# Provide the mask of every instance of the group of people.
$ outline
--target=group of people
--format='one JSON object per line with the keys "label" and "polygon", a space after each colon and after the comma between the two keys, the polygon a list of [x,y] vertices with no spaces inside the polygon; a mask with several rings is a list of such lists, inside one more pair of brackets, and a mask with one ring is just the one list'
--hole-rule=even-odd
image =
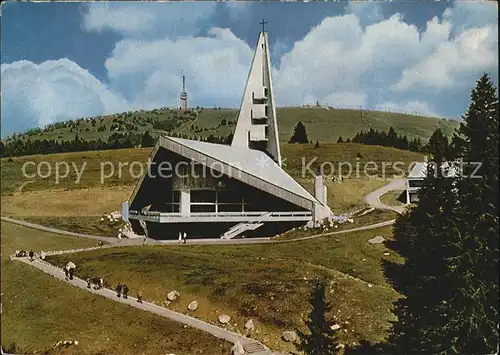
{"label": "group of people", "polygon": [[94,277],[93,279],[87,278],[87,288],[92,288],[96,290],[100,289],[104,287],[104,281],[102,277]]}
{"label": "group of people", "polygon": [[185,233],[179,232],[178,243],[180,244],[181,242],[185,244],[187,239],[187,234],[188,233],[184,232]]}
{"label": "group of people", "polygon": [[129,289],[127,285],[126,284],[122,285],[123,284],[119,283],[118,284],[116,287],[117,297],[121,297],[123,294],[123,298],[126,299],[128,298],[128,293]]}
{"label": "group of people", "polygon": [[37,257],[37,254],[40,258],[40,259],[44,260],[46,256],[46,253],[42,251],[39,253],[38,254],[31,250],[28,252],[25,250],[16,250],[15,255],[15,257],[29,257],[30,259],[30,261],[34,261],[35,257]]}
{"label": "group of people", "polygon": [[[123,296],[124,299],[128,299],[128,295],[129,289],[127,285],[125,284],[118,283],[118,284],[116,287],[116,293],[119,298]],[[138,303],[142,303],[142,294],[139,290],[137,293],[137,301]]]}
{"label": "group of people", "polygon": [[16,250],[15,255],[17,257],[24,257],[29,256],[31,260],[32,259],[34,258],[34,254],[33,250],[30,250],[29,254],[26,250]]}

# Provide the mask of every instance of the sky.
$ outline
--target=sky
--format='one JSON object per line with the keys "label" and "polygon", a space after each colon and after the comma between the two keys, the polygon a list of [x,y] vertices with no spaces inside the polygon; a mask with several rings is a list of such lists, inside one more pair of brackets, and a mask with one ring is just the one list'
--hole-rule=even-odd
{"label": "sky", "polygon": [[469,103],[471,90],[482,73],[489,73],[496,84],[498,75],[498,6],[496,2],[448,2],[444,1],[414,2],[330,2],[198,2],[53,2],[39,3],[23,2],[1,3],[1,137],[59,121],[143,109],[178,106],[181,87],[181,75],[185,75],[190,106],[238,108],[263,18],[269,35],[275,101],[278,107],[319,103],[336,107],[386,110],[457,119],[464,113]]}

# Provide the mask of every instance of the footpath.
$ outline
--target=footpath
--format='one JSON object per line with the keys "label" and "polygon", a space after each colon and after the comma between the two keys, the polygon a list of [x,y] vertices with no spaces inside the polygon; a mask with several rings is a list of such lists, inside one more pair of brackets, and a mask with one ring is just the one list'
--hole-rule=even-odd
{"label": "footpath", "polygon": [[[117,297],[115,291],[105,288],[96,290],[92,288],[87,288],[87,282],[77,277],[72,280],[65,281],[65,274],[63,270],[41,259],[37,259],[30,261],[29,257],[13,257],[12,260],[16,260],[36,268],[64,282],[81,289],[129,306],[147,311],[208,333],[218,338],[234,344],[240,343],[245,354],[260,355],[281,355],[268,349],[268,348],[258,341],[233,332],[190,316],[176,312],[146,301],[139,303],[136,298],[130,296],[126,299]],[[64,252],[54,252],[58,254]]]}

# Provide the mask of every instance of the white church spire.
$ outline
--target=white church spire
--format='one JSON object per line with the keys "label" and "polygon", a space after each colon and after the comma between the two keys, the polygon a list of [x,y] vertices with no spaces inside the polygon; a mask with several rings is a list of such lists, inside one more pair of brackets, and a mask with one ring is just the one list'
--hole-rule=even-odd
{"label": "white church spire", "polygon": [[281,160],[276,117],[276,113],[272,88],[271,67],[267,32],[265,32],[264,26],[266,23],[263,19],[261,23],[263,27],[258,40],[250,70],[248,76],[241,104],[236,127],[231,145],[264,151],[281,167]]}

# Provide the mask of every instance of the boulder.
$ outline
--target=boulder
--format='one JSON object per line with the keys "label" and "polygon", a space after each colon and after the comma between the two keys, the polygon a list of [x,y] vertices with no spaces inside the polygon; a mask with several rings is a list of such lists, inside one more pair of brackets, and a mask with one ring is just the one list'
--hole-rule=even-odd
{"label": "boulder", "polygon": [[340,325],[338,324],[334,324],[331,326],[330,327],[331,330],[336,330],[340,329]]}
{"label": "boulder", "polygon": [[220,314],[222,315],[219,315],[218,319],[220,323],[225,324],[229,323],[230,319],[230,316],[224,314]]}
{"label": "boulder", "polygon": [[197,301],[193,301],[187,306],[188,310],[192,311],[196,311],[198,308],[198,303]]}
{"label": "boulder", "polygon": [[247,331],[252,332],[254,331],[255,327],[253,322],[254,321],[250,319],[250,320],[247,321],[244,326]]}
{"label": "boulder", "polygon": [[238,340],[231,349],[231,354],[234,355],[244,355],[245,353],[245,351],[242,345]]}
{"label": "boulder", "polygon": [[369,239],[367,242],[371,244],[379,244],[384,242],[386,240],[381,236],[376,236],[376,237]]}
{"label": "boulder", "polygon": [[180,296],[179,292],[175,291],[172,291],[167,294],[167,300],[172,301],[176,301]]}
{"label": "boulder", "polygon": [[282,339],[287,342],[295,342],[298,340],[298,336],[297,336],[296,332],[292,331],[284,331],[282,334]]}

